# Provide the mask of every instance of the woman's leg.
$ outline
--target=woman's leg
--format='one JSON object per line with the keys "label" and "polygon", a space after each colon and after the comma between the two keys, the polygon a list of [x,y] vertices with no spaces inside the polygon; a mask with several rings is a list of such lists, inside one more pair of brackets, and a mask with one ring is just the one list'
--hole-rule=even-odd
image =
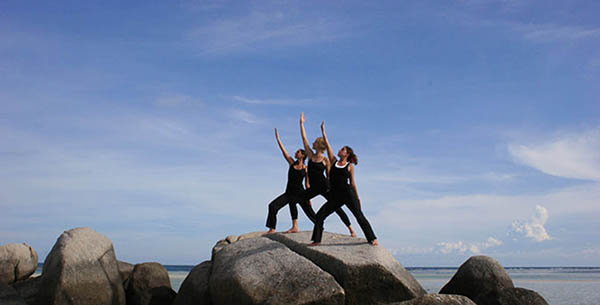
{"label": "woman's leg", "polygon": [[324,222],[326,218],[336,210],[341,205],[335,201],[328,201],[320,208],[316,215],[316,220],[311,240],[314,241],[312,245],[316,245],[320,243],[322,239],[323,229]]}
{"label": "woman's leg", "polygon": [[367,240],[371,243],[376,240],[376,237],[369,222],[367,220],[359,206],[358,200],[354,192],[350,192],[347,199],[346,204],[357,220]]}
{"label": "woman's leg", "polygon": [[274,232],[276,225],[277,220],[276,219],[276,215],[279,209],[280,209],[289,202],[289,200],[288,196],[284,193],[276,198],[269,204],[268,211],[268,215],[266,225],[269,229],[270,228],[269,232]]}
{"label": "woman's leg", "polygon": [[[352,228],[350,220],[346,213],[342,210],[341,205],[339,208],[335,210],[336,214],[339,216],[342,221],[348,228],[352,237],[356,237],[356,233],[355,233],[353,228]],[[328,192],[326,193],[320,194],[327,199],[328,201],[331,193],[329,192]]]}

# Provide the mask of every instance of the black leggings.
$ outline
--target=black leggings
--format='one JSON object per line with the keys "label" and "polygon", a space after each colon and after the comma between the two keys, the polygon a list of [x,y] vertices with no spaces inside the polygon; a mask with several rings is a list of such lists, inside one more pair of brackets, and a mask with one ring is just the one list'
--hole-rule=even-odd
{"label": "black leggings", "polygon": [[312,237],[312,241],[316,243],[320,243],[322,239],[323,229],[324,229],[323,225],[326,218],[335,211],[345,204],[350,210],[357,220],[367,240],[371,242],[376,239],[376,237],[368,221],[362,212],[359,205],[357,197],[353,190],[345,190],[330,195],[331,199],[322,206],[317,213]]}
{"label": "black leggings", "polygon": [[287,204],[291,205],[290,206],[290,213],[293,220],[298,219],[298,211],[295,203],[299,203],[304,212],[311,221],[315,223],[316,219],[316,215],[310,204],[308,200],[297,202],[298,196],[291,195],[286,193],[284,193],[273,200],[269,205],[269,210],[267,218],[266,225],[268,228],[275,229],[277,221],[276,217],[277,213],[281,208]]}
{"label": "black leggings", "polygon": [[[325,199],[330,200],[330,193],[326,189],[309,187],[309,188],[300,193],[298,201],[299,202],[307,201],[319,195],[323,196]],[[334,210],[338,215],[342,221],[347,227],[351,225],[350,220],[347,215],[342,209],[341,205]]]}

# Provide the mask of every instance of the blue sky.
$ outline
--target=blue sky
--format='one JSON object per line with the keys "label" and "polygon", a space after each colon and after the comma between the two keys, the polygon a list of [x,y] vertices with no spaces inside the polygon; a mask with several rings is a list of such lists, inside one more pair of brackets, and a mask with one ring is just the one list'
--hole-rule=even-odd
{"label": "blue sky", "polygon": [[[364,211],[380,240],[406,266],[457,266],[473,254],[491,255],[507,266],[599,266],[600,248],[600,90],[600,4],[596,1],[571,1],[549,5],[542,1],[353,1],[178,1],[166,3],[133,2],[3,1],[0,5],[0,184],[0,243],[26,242],[35,247],[42,261],[62,231],[79,226],[88,226],[113,239],[118,258],[132,262],[157,261],[168,264],[195,264],[209,258],[213,243],[227,235],[264,230],[268,202],[284,191],[287,167],[272,135],[276,126],[288,151],[300,147],[298,121],[301,110],[306,113],[309,138],[318,137],[320,121],[325,120],[333,146],[351,145],[359,155],[356,177]],[[326,222],[326,230],[345,233],[342,223],[334,215]],[[278,230],[290,227],[288,209],[280,210]],[[310,222],[300,213],[300,228],[312,230]],[[312,204],[318,208],[324,201],[318,197]]]}

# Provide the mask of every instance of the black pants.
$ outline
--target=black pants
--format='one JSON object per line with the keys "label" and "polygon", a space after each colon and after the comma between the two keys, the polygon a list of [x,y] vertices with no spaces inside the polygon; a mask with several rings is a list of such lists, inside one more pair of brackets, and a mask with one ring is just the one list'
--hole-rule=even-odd
{"label": "black pants", "polygon": [[312,241],[319,244],[321,241],[324,228],[323,226],[325,219],[337,209],[341,208],[341,206],[345,204],[350,210],[357,220],[367,240],[370,242],[376,239],[376,237],[368,221],[360,209],[357,197],[353,190],[344,190],[340,192],[335,192],[330,195],[331,199],[322,206],[317,213],[312,237]]}
{"label": "black pants", "polygon": [[[307,201],[319,195],[323,196],[323,197],[329,201],[330,193],[324,188],[320,188],[310,187],[301,193],[300,193],[298,201],[299,202]],[[342,209],[340,205],[335,211],[342,221],[347,227],[351,225],[350,220],[346,213]]]}
{"label": "black pants", "polygon": [[299,203],[304,212],[311,221],[315,224],[316,218],[316,214],[307,200],[298,202],[298,195],[293,195],[284,193],[273,200],[269,205],[269,210],[267,218],[266,225],[268,228],[275,229],[277,220],[276,217],[277,213],[281,208],[287,204],[291,205],[290,206],[290,213],[293,220],[298,218],[298,211],[295,203]]}

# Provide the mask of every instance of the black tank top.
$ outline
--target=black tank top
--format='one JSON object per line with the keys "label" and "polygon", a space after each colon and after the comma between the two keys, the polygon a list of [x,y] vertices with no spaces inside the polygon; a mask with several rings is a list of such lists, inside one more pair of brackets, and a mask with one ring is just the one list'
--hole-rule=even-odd
{"label": "black tank top", "polygon": [[293,164],[291,165],[288,172],[288,179],[287,183],[286,190],[285,192],[289,194],[295,194],[300,192],[304,190],[303,184],[302,183],[304,178],[306,174],[306,172],[304,168],[299,170],[295,169]]}
{"label": "black tank top", "polygon": [[351,187],[349,183],[350,173],[348,169],[350,162],[349,162],[342,168],[337,168],[337,160],[330,168],[330,175],[331,191],[339,191],[351,189]]}
{"label": "black tank top", "polygon": [[329,185],[328,180],[325,175],[326,167],[322,162],[314,162],[309,159],[308,166],[308,173],[309,181],[311,188],[322,189],[328,189]]}

